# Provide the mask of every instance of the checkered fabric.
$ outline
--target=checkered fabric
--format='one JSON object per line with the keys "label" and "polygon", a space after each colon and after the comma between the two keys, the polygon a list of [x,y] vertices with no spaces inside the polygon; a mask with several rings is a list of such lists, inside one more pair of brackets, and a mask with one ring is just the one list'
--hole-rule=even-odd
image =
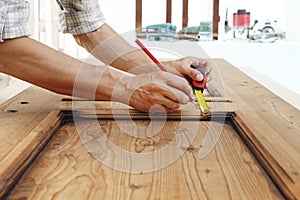
{"label": "checkered fabric", "polygon": [[[57,0],[60,10],[60,22],[64,33],[77,34],[81,34],[93,31],[97,29],[105,23],[105,19],[99,5],[98,0]],[[30,5],[28,1],[24,0],[0,0],[0,42],[10,38],[15,38],[23,36],[28,36],[30,35],[29,31],[27,27],[29,19],[30,11]]]}
{"label": "checkered fabric", "polygon": [[60,22],[62,26],[63,33],[70,33],[74,35],[81,34],[93,31],[97,29],[105,23],[105,19],[99,5],[98,0],[57,0],[60,7]]}
{"label": "checkered fabric", "polygon": [[23,36],[27,36],[30,34],[27,27],[29,17],[30,13],[30,7],[29,2],[22,0],[0,0],[0,41],[2,41],[5,39],[14,38]]}

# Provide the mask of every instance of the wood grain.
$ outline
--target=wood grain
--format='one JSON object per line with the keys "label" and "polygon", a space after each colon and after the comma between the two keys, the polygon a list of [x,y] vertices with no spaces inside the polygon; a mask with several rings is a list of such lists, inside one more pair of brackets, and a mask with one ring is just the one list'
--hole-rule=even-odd
{"label": "wood grain", "polygon": [[219,0],[214,0],[213,3],[213,20],[212,18],[213,22],[213,38],[214,40],[218,40],[219,28],[220,17],[219,14]]}
{"label": "wood grain", "polygon": [[32,162],[35,157],[39,154],[41,150],[51,137],[55,130],[59,126],[60,122],[59,110],[52,110],[56,102],[61,98],[46,91],[33,87],[23,92],[12,99],[1,105],[0,110],[0,167],[0,198],[7,194],[11,188],[22,174],[26,171],[26,169]]}
{"label": "wood grain", "polygon": [[14,98],[1,105],[0,110],[0,128],[0,141],[4,142],[0,146],[0,160],[8,154],[17,145],[24,139],[31,130],[35,127],[52,111],[56,104],[61,98],[46,91],[33,87],[21,93]]}
{"label": "wood grain", "polygon": [[[142,120],[146,113],[140,113],[124,105],[105,102],[81,101],[60,101],[63,97],[33,86],[0,106],[0,178],[1,188],[0,195],[7,194],[13,185],[19,181],[19,177],[26,171],[27,167],[31,165],[30,171],[26,174],[8,198],[14,199],[31,197],[39,199],[48,197],[59,198],[75,197],[119,199],[139,199],[143,198],[154,199],[201,199],[206,198],[221,199],[270,199],[282,198],[274,186],[275,184],[287,199],[300,199],[300,193],[300,112],[222,59],[214,59],[215,67],[213,73],[217,72],[221,77],[215,76],[211,85],[213,98],[209,105],[213,113],[229,113],[238,132],[234,132],[230,123],[224,126],[220,139],[210,153],[202,159],[198,159],[206,144],[215,143],[216,134],[210,134],[208,138],[200,131],[192,144],[183,148],[187,148],[187,152],[170,166],[151,173],[132,174],[113,170],[100,163],[92,157],[81,143],[77,134],[77,129],[71,123],[64,126],[46,147],[46,142],[54,132],[57,122],[66,120],[72,122],[70,112],[73,108],[76,114],[74,119],[87,116],[88,120],[83,120],[81,127],[91,135],[85,138],[85,145],[90,144],[88,139],[93,139],[94,120],[90,118],[91,112],[95,111],[96,117],[100,116],[99,124],[115,146],[140,154],[163,150],[177,135],[173,133],[183,121],[175,118],[186,117],[186,122],[194,124],[189,127],[199,126],[201,131],[209,129],[209,123],[221,123],[215,118],[209,118],[215,122],[206,121],[200,116],[197,108],[192,104],[188,104],[171,115],[175,121],[170,120],[160,133],[139,139],[135,136],[149,130],[149,120]],[[106,120],[102,117],[104,114],[112,119],[112,114],[121,115],[128,112],[137,119],[135,123],[140,126],[139,130],[127,125],[133,135],[129,136],[117,126],[118,121]],[[109,146],[103,145],[102,150],[108,155],[115,153]],[[118,166],[123,166],[112,156],[107,156],[107,160]],[[186,129],[184,138],[191,138],[192,129]],[[144,164],[162,162],[163,160],[154,159],[155,162],[141,162]],[[39,159],[33,163],[35,156],[41,152]],[[64,114],[63,119],[58,118],[61,110]],[[239,138],[238,134],[242,137],[243,141]],[[41,151],[45,145],[46,149]],[[249,146],[250,151],[245,147]]]}
{"label": "wood grain", "polygon": [[166,0],[166,23],[172,23],[172,0]]}
{"label": "wood grain", "polygon": [[139,34],[140,33],[142,28],[142,0],[136,0],[136,26],[135,24],[136,30]]}
{"label": "wood grain", "polygon": [[[9,199],[108,199],[281,199],[282,197],[254,158],[230,125],[225,124],[219,141],[211,153],[202,159],[198,159],[198,152],[204,140],[208,128],[215,125],[208,122],[201,122],[196,138],[186,153],[172,164],[164,168],[151,173],[127,173],[118,171],[105,166],[91,156],[82,143],[73,124],[68,124],[62,127],[31,168],[10,195]],[[99,121],[101,126],[110,141],[121,148],[136,153],[141,153],[157,151],[170,142],[174,137],[174,131],[179,122],[167,122],[166,126],[155,136],[144,139],[137,139],[122,132],[116,123],[111,121]],[[83,130],[90,133],[95,131],[99,125],[91,121],[81,121]],[[111,148],[104,148],[104,155],[110,155]],[[151,162],[159,162],[158,159]]]}
{"label": "wood grain", "polygon": [[183,0],[183,4],[182,17],[182,28],[187,27],[188,25],[188,12],[189,8],[188,3],[189,5],[188,0]]}
{"label": "wood grain", "polygon": [[243,137],[248,138],[247,142],[256,148],[256,156],[261,157],[266,169],[276,183],[281,187],[287,198],[292,199],[300,199],[300,155],[300,127],[300,114],[299,110],[289,104],[246,75],[242,73],[236,68],[225,61],[216,59],[214,61],[217,66],[223,66],[218,68],[220,75],[221,73],[223,82],[215,85],[222,84],[226,91],[226,97],[233,100],[231,104],[226,104],[226,111],[232,110],[237,113],[238,118],[238,122],[245,129],[241,133],[245,135]]}

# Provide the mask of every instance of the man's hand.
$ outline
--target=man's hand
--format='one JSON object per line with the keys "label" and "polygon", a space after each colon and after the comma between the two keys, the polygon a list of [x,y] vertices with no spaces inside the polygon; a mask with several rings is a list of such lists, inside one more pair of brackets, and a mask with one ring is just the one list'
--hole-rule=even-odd
{"label": "man's hand", "polygon": [[176,60],[164,61],[162,63],[167,69],[170,72],[176,75],[188,78],[189,79],[200,81],[204,78],[203,77],[201,73],[197,70],[194,69],[190,67],[191,65],[198,66],[200,65],[206,67],[206,72],[208,77],[207,79],[208,81],[211,80],[210,76],[209,76],[212,69],[211,70],[211,66],[208,60],[190,56],[180,59]]}
{"label": "man's hand", "polygon": [[[170,112],[180,107],[180,104],[186,104],[191,101],[192,91],[191,87],[185,79],[175,75],[165,72],[158,71],[139,75],[132,77],[127,77],[123,80],[121,80],[116,91],[116,98],[113,94],[113,99],[118,98],[116,100],[130,105],[138,110],[146,112]],[[160,109],[163,107],[165,110]]]}

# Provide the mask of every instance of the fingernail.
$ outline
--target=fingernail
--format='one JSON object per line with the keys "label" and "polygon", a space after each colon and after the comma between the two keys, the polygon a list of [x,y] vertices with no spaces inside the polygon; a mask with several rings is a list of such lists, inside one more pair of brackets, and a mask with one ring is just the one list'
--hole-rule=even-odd
{"label": "fingernail", "polygon": [[183,104],[186,104],[190,102],[189,97],[188,98],[184,98],[183,100]]}
{"label": "fingernail", "polygon": [[203,77],[203,76],[200,72],[196,77],[197,82],[198,81],[202,81]]}

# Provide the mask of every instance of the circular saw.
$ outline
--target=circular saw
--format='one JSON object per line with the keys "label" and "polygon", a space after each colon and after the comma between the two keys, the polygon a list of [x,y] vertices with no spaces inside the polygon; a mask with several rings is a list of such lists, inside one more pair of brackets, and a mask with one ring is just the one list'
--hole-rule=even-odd
{"label": "circular saw", "polygon": [[250,33],[250,39],[253,40],[260,42],[266,42],[271,43],[269,42],[274,42],[279,39],[284,39],[285,37],[285,33],[282,32],[276,20],[271,20],[267,19],[262,22],[259,22],[256,20],[254,25],[252,27]]}

